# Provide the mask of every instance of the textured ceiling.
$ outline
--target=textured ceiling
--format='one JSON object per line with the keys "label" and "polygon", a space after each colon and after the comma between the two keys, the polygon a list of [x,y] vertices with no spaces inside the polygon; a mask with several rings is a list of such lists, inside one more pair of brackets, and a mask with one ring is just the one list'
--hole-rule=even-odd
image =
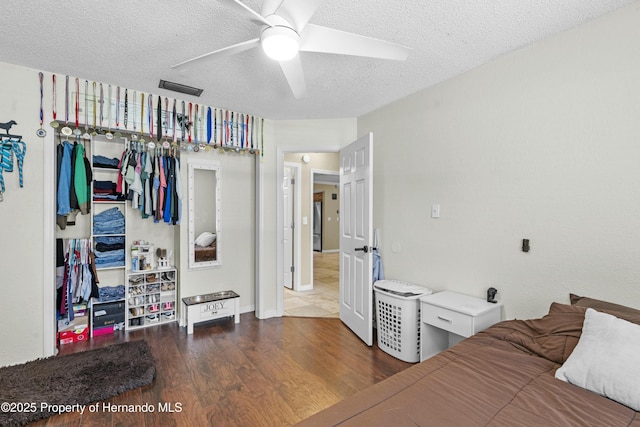
{"label": "textured ceiling", "polygon": [[[214,0],[171,1],[163,0],[118,0],[106,1],[70,0],[55,2],[48,0],[3,0],[2,5],[3,23],[0,27],[0,61],[111,84],[160,95],[274,119],[329,118],[356,117],[410,94],[476,67],[499,56],[575,26],[638,0],[412,0],[400,1],[378,0],[325,0],[309,22],[402,44],[413,48],[407,60],[403,62],[305,52],[300,53],[308,91],[305,99],[295,100],[277,63],[266,58],[259,48],[221,59],[206,59],[178,70],[169,67],[186,59],[258,36],[258,27]],[[202,96],[197,98],[158,89],[160,78],[202,88]],[[245,4],[259,12],[261,0],[246,0]]]}

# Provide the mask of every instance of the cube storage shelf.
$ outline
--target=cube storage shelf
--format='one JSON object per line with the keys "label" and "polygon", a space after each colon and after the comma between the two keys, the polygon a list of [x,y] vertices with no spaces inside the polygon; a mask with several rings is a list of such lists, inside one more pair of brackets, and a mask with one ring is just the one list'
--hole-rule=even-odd
{"label": "cube storage shelf", "polygon": [[126,321],[125,326],[127,330],[132,330],[176,321],[177,270],[173,268],[168,269],[135,271],[127,271],[126,298]]}

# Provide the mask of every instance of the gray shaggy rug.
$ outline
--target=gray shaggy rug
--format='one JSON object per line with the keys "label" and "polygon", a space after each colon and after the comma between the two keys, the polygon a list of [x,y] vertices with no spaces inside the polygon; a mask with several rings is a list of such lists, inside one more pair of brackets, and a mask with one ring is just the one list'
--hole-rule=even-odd
{"label": "gray shaggy rug", "polygon": [[151,384],[155,378],[156,372],[155,363],[147,342],[143,340],[138,340],[63,356],[54,356],[8,367],[0,368],[0,426],[22,425],[54,415],[61,411],[80,412],[81,406],[104,400],[132,389]]}

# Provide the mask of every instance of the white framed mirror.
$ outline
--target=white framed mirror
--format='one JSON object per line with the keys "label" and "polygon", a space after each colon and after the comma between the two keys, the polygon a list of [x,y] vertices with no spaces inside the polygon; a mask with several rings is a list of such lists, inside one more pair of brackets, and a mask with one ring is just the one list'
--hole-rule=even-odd
{"label": "white framed mirror", "polygon": [[217,267],[221,265],[221,169],[218,162],[199,159],[189,159],[188,164],[188,229],[189,269]]}

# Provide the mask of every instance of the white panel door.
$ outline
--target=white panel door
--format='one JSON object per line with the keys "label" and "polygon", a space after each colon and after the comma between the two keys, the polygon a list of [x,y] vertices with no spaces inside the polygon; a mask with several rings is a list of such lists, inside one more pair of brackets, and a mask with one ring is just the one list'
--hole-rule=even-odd
{"label": "white panel door", "polygon": [[373,343],[373,334],[372,330],[373,316],[372,260],[371,243],[373,234],[372,229],[372,134],[370,133],[340,150],[340,319],[370,347]]}
{"label": "white panel door", "polygon": [[294,247],[293,243],[294,215],[293,194],[292,185],[294,173],[293,168],[289,166],[284,166],[284,175],[282,183],[283,195],[282,203],[284,208],[283,225],[283,241],[284,255],[283,260],[284,286],[290,289],[293,289],[293,255]]}

